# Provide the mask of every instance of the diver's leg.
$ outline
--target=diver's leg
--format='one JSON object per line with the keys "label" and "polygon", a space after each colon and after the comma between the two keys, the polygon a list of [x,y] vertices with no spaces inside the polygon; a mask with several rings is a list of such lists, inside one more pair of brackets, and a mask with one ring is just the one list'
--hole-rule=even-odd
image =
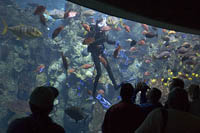
{"label": "diver's leg", "polygon": [[94,98],[96,94],[96,90],[98,83],[99,80],[101,75],[101,67],[99,57],[96,55],[92,55],[95,66],[95,68],[97,72],[97,74],[95,78],[93,90],[93,96]]}
{"label": "diver's leg", "polygon": [[106,60],[107,64],[105,67],[108,73],[109,77],[111,80],[115,89],[116,89],[117,91],[118,87],[113,74],[110,66],[106,57],[104,56],[106,55],[102,55],[105,60]]}

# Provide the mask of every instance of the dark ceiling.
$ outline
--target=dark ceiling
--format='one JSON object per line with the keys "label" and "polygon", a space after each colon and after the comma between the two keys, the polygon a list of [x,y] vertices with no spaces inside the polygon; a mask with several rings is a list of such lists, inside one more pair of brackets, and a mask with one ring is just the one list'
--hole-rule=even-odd
{"label": "dark ceiling", "polygon": [[105,13],[111,15],[143,23],[145,23],[154,26],[173,30],[183,32],[191,33],[196,34],[200,34],[200,16],[199,18],[200,12],[200,7],[198,3],[198,0],[196,3],[190,0],[185,1],[175,0],[170,0],[166,1],[160,0],[136,0],[138,1],[132,0],[67,0],[74,3]]}

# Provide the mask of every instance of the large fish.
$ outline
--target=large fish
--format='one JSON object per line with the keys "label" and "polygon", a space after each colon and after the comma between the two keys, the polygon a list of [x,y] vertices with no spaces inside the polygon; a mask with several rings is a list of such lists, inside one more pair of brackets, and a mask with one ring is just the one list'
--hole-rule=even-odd
{"label": "large fish", "polygon": [[3,26],[4,24],[4,29],[1,34],[4,35],[6,34],[8,30],[12,32],[17,36],[17,40],[19,40],[23,37],[34,38],[41,37],[42,35],[42,34],[38,29],[34,27],[21,24],[16,26],[8,27],[8,26],[5,21],[6,20],[2,20]]}
{"label": "large fish", "polygon": [[152,56],[154,57],[152,58],[157,59],[164,59],[170,57],[171,54],[170,51],[163,51],[158,54]]}
{"label": "large fish", "polygon": [[158,37],[158,34],[156,34],[152,32],[143,32],[143,35],[148,38]]}
{"label": "large fish", "polygon": [[76,121],[77,124],[78,122],[78,121],[87,119],[88,116],[84,113],[82,108],[76,106],[72,106],[65,109],[65,114],[66,114],[70,117]]}
{"label": "large fish", "polygon": [[190,49],[191,48],[188,48],[181,46],[182,47],[178,47],[176,51],[178,52],[176,53],[183,54],[187,53]]}

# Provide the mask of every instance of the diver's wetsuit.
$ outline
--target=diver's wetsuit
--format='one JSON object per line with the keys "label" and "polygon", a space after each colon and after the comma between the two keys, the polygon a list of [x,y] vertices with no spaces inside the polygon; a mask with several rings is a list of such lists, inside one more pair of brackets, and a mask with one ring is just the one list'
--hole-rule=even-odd
{"label": "diver's wetsuit", "polygon": [[93,37],[95,38],[95,42],[91,43],[88,47],[88,52],[91,52],[91,55],[95,65],[95,69],[97,70],[97,74],[95,78],[93,92],[93,97],[95,97],[97,85],[98,85],[98,82],[101,75],[101,68],[99,56],[103,57],[106,60],[107,64],[105,67],[111,80],[113,84],[115,89],[117,89],[117,85],[112,72],[111,69],[110,64],[109,66],[108,61],[104,53],[104,48],[105,50],[104,43],[105,42],[107,42],[109,44],[115,45],[116,42],[114,41],[109,40],[107,35],[106,35],[104,31],[100,31],[100,30],[96,23],[96,26],[91,27],[91,32],[88,33],[88,37]]}

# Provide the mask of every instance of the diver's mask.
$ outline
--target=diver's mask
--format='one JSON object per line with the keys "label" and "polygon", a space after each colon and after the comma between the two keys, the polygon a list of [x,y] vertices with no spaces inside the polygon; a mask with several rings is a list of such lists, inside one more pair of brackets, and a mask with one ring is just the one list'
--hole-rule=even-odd
{"label": "diver's mask", "polygon": [[102,18],[98,24],[98,27],[103,28],[101,27],[107,26],[106,22],[106,18],[104,18],[106,17]]}
{"label": "diver's mask", "polygon": [[96,21],[96,31],[100,31],[101,33],[101,28],[108,25],[106,23],[106,18],[104,18],[106,17],[102,18]]}

